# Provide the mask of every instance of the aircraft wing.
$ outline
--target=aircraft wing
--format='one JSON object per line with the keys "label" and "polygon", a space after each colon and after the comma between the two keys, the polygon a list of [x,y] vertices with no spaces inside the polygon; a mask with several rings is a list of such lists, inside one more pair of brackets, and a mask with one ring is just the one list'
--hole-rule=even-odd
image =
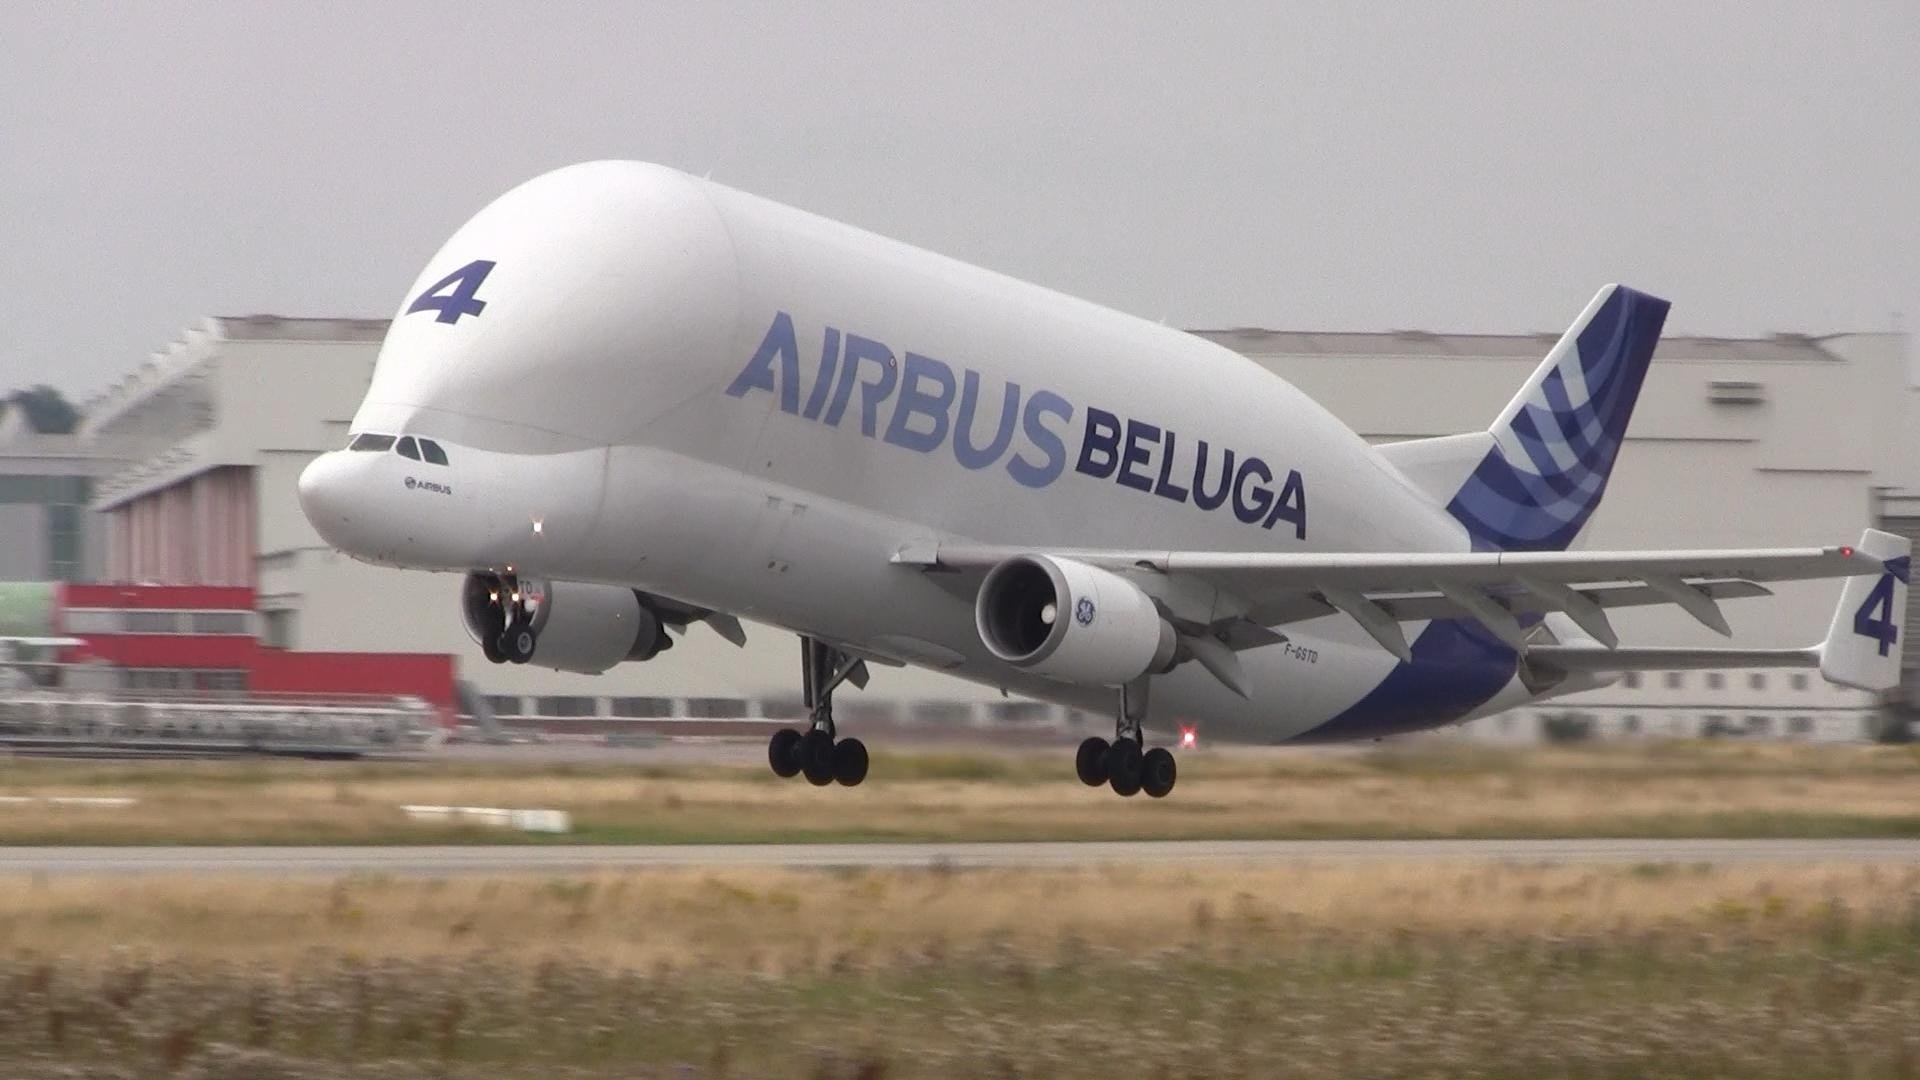
{"label": "aircraft wing", "polygon": [[[1079,561],[1132,576],[1151,594],[1176,597],[1164,605],[1192,631],[1197,623],[1232,648],[1244,648],[1279,640],[1245,628],[1271,628],[1339,612],[1351,617],[1386,649],[1405,661],[1411,654],[1400,622],[1444,618],[1475,619],[1517,650],[1529,651],[1530,630],[1519,616],[1562,611],[1610,652],[1619,642],[1604,612],[1611,607],[1671,603],[1725,636],[1731,631],[1717,604],[1722,599],[1770,594],[1764,583],[1882,575],[1892,571],[1891,559],[1851,546],[1797,548],[1606,552],[1578,551],[1435,553],[1294,553],[1095,549],[1045,551],[1046,556]],[[926,549],[902,549],[893,561],[934,570],[985,570],[1012,556],[1036,554],[1031,549],[942,543]],[[1905,554],[1904,540],[1870,530],[1861,547]],[[1191,588],[1154,590],[1151,579],[1157,576],[1169,583],[1200,583],[1209,611],[1196,610]]]}

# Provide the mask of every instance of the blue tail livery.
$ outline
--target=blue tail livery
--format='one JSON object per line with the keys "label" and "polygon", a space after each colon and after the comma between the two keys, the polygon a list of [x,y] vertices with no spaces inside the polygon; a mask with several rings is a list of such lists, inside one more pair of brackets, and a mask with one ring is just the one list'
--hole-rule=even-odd
{"label": "blue tail livery", "polygon": [[1601,290],[1491,427],[1496,444],[1447,506],[1480,547],[1503,550],[1565,550],[1600,503],[1670,306],[1668,302],[1618,285]]}

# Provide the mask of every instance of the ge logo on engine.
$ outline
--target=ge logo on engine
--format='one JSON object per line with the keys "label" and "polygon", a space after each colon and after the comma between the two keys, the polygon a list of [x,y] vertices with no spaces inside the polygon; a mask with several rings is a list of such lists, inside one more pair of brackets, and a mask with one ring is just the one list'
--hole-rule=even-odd
{"label": "ge logo on engine", "polygon": [[1082,597],[1077,601],[1075,609],[1075,617],[1078,623],[1083,626],[1089,626],[1094,620],[1096,611],[1094,603],[1090,598]]}

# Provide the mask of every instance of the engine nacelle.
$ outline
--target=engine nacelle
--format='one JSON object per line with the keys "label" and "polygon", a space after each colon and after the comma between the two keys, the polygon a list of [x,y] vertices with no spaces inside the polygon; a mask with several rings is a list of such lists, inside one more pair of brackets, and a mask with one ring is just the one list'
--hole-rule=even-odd
{"label": "engine nacelle", "polygon": [[1064,682],[1118,687],[1146,674],[1166,671],[1173,661],[1177,636],[1145,592],[1118,574],[1068,559],[1042,555],[1023,555],[1007,559],[988,572],[976,600],[976,626],[983,643],[997,659]]}
{"label": "engine nacelle", "polygon": [[516,579],[472,572],[463,583],[461,610],[468,633],[484,647],[504,629],[509,610],[530,618],[538,643],[530,663],[558,670],[597,675],[624,661],[648,660],[670,644],[659,617],[641,593],[626,587],[524,578]]}

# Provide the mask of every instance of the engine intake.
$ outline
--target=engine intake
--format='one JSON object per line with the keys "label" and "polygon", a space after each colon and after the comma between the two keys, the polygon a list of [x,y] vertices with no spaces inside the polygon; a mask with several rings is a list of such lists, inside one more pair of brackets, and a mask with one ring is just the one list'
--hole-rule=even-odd
{"label": "engine intake", "polygon": [[626,587],[524,578],[516,579],[488,573],[471,573],[462,585],[461,612],[467,631],[484,648],[504,630],[510,613],[530,620],[539,644],[530,663],[563,671],[597,675],[622,662],[647,660],[671,645],[660,618],[641,593]]}
{"label": "engine intake", "polygon": [[988,572],[976,599],[976,629],[990,653],[1006,663],[1063,681],[1104,686],[1121,686],[1143,675],[1168,670],[1175,656],[1176,635],[1144,590],[1118,574],[1069,559],[1040,555],[1021,555],[1005,560]]}

